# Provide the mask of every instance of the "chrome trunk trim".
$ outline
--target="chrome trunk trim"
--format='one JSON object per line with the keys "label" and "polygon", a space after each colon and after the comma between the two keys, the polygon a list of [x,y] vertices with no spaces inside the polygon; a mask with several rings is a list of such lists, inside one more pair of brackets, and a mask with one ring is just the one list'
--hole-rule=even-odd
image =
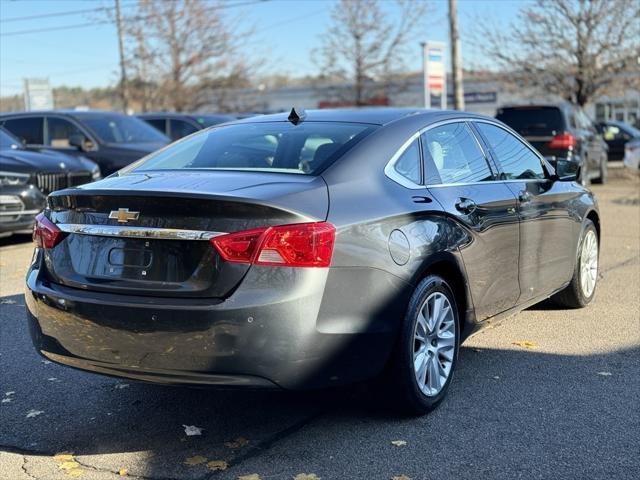
{"label": "chrome trunk trim", "polygon": [[207,241],[226,232],[218,232],[164,228],[146,227],[135,227],[104,225],[66,224],[57,224],[57,227],[64,232],[69,233],[88,235],[113,237],[134,238],[162,239],[171,240],[202,240]]}

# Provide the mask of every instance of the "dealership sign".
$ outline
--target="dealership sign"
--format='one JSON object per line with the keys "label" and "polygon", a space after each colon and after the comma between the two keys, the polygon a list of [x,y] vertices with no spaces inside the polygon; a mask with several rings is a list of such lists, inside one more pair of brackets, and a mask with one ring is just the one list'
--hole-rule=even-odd
{"label": "dealership sign", "polygon": [[439,42],[426,42],[423,47],[424,81],[425,103],[425,108],[438,108],[445,109],[447,96],[446,91],[445,54],[446,44]]}
{"label": "dealership sign", "polygon": [[52,90],[50,86],[48,78],[34,78],[30,79],[24,79],[24,90],[25,110],[29,111],[36,110],[49,110],[54,108],[54,103]]}

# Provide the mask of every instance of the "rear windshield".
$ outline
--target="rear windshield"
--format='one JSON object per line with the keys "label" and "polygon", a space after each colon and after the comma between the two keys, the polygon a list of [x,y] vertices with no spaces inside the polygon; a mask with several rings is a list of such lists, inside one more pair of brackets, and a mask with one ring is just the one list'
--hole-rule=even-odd
{"label": "rear windshield", "polygon": [[153,127],[141,120],[137,118],[125,115],[102,114],[98,116],[84,116],[77,118],[82,122],[96,135],[105,143],[119,144],[122,143],[168,143],[168,138]]}
{"label": "rear windshield", "polygon": [[310,122],[294,125],[288,122],[266,122],[264,123],[247,123],[223,126],[202,131],[173,144],[147,157],[141,162],[134,165],[134,171],[188,169],[263,171],[315,175],[377,127],[354,123]]}
{"label": "rear windshield", "polygon": [[522,135],[544,135],[548,134],[552,135],[565,130],[562,114],[559,108],[553,107],[522,107],[520,108],[509,108],[499,109],[496,118],[509,126]]}

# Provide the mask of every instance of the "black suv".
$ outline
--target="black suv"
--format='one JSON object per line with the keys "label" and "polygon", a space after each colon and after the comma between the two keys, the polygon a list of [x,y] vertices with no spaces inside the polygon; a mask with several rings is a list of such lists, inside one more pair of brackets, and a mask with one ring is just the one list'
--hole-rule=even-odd
{"label": "black suv", "polygon": [[158,113],[144,113],[136,115],[139,119],[143,120],[167,136],[174,141],[198,131],[213,125],[219,124],[238,119],[235,116],[223,114],[176,113],[168,112],[160,112]]}
{"label": "black suv", "polygon": [[89,158],[99,164],[103,177],[110,174],[169,143],[169,139],[146,123],[134,117],[114,112],[92,111],[69,111],[23,112],[0,115],[0,125],[16,136],[28,147],[43,147],[76,156],[81,155]]}
{"label": "black suv", "polygon": [[588,184],[591,180],[595,183],[605,183],[607,175],[607,146],[593,123],[579,106],[567,103],[552,105],[542,105],[508,106],[498,109],[496,117],[519,133],[543,155],[547,157],[563,158],[577,163],[580,167],[580,180],[582,184]]}

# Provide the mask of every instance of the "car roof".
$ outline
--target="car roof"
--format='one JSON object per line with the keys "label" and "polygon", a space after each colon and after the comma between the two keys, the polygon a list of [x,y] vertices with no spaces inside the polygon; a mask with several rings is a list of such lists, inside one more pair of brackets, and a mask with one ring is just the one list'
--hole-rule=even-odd
{"label": "car roof", "polygon": [[214,117],[235,118],[235,116],[231,114],[218,113],[192,112],[146,112],[142,113],[135,114],[136,117],[141,118],[161,117],[168,118],[185,118],[210,117]]}
{"label": "car roof", "polygon": [[[376,125],[386,125],[401,119],[414,116],[420,116],[422,120],[429,121],[439,119],[443,117],[490,118],[480,115],[457,111],[441,110],[431,110],[420,108],[367,107],[363,108],[341,109],[321,109],[305,110],[306,116],[303,121],[316,122],[334,122],[357,123]],[[233,124],[288,121],[289,112],[265,115],[236,120]]]}
{"label": "car roof", "polygon": [[62,109],[56,109],[54,110],[40,110],[4,113],[0,117],[11,117],[34,116],[60,115],[65,116],[69,116],[77,118],[112,115],[123,116],[129,116],[121,112],[98,110],[84,110]]}

